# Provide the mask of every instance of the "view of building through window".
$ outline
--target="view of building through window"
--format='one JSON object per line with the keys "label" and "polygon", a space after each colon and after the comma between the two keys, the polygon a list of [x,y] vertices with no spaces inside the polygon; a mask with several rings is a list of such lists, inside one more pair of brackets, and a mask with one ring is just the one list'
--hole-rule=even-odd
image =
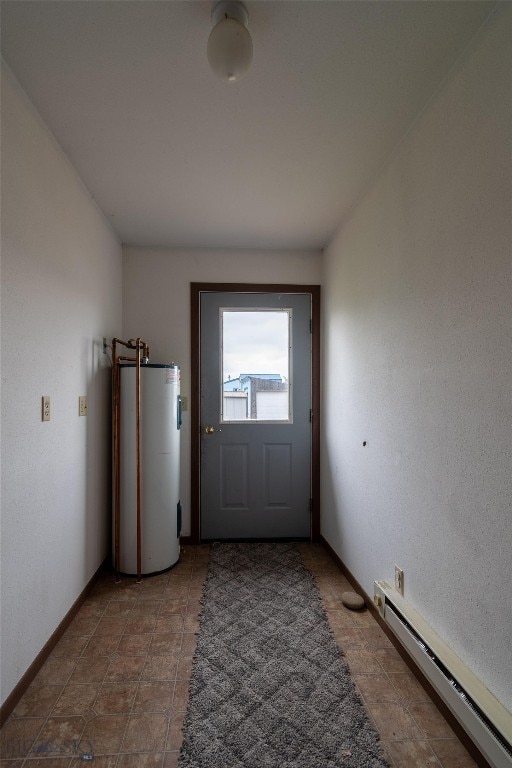
{"label": "view of building through window", "polygon": [[222,353],[223,389],[222,421],[256,420],[261,421],[288,421],[290,417],[289,386],[290,310],[264,310],[222,309]]}

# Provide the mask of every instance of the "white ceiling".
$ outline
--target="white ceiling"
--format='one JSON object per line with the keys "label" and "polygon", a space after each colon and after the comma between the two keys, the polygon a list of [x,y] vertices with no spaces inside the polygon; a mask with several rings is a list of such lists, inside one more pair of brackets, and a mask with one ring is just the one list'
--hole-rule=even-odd
{"label": "white ceiling", "polygon": [[210,72],[206,57],[211,4],[200,0],[60,0],[3,0],[2,5],[2,54],[93,196],[125,243],[155,246],[303,249],[323,247],[347,211],[357,201],[494,7],[494,2],[437,1],[255,0],[246,2],[254,48],[253,66],[246,78],[236,83],[221,82]]}

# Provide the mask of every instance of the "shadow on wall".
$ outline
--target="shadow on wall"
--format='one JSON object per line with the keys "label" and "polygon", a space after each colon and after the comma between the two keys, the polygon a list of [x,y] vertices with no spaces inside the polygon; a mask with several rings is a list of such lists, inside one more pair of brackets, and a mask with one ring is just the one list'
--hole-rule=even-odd
{"label": "shadow on wall", "polygon": [[[91,565],[96,571],[93,561],[99,549],[102,553],[103,559],[110,559],[111,545],[112,456],[111,445],[112,399],[112,385],[110,359],[103,351],[103,339],[88,340],[84,344],[84,352],[87,356],[87,369],[90,373],[87,384],[87,414],[85,418],[85,447],[84,456],[86,464],[84,533],[85,551],[84,564],[87,571]],[[85,580],[89,579],[91,574],[87,572],[83,574]]]}
{"label": "shadow on wall", "polygon": [[341,559],[341,546],[343,542],[343,496],[341,487],[339,466],[332,467],[330,454],[325,442],[322,448],[321,490],[322,510],[328,510],[328,514],[321,513],[321,534]]}

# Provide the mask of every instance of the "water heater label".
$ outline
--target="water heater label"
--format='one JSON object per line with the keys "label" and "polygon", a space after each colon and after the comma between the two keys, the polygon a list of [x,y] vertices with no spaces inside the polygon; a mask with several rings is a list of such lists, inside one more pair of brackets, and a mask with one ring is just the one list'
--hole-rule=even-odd
{"label": "water heater label", "polygon": [[177,368],[166,369],[166,384],[175,384],[179,383],[180,379],[180,370]]}

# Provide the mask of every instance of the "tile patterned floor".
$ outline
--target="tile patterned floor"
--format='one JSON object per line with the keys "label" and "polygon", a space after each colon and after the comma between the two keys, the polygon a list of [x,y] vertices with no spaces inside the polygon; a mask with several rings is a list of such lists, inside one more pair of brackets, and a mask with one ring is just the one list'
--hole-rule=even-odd
{"label": "tile patterned floor", "polygon": [[[209,552],[208,546],[186,547],[179,564],[171,572],[147,579],[140,585],[125,577],[119,585],[108,575],[101,579],[2,729],[0,768],[75,768],[92,763],[96,768],[176,768],[200,610],[199,600],[207,568]],[[341,606],[340,595],[351,587],[323,547],[305,544],[299,545],[305,562],[315,575],[335,637],[345,653],[359,691],[381,735],[390,764],[397,768],[475,768],[471,759],[368,611],[353,613]]]}
{"label": "tile patterned floor", "polygon": [[342,593],[353,589],[325,549],[319,545],[299,545],[305,563],[314,574],[333,633],[348,662],[354,680],[369,713],[379,731],[388,761],[395,768],[477,768],[475,763],[380,627],[367,609],[361,613],[350,611],[343,606],[340,599]]}

